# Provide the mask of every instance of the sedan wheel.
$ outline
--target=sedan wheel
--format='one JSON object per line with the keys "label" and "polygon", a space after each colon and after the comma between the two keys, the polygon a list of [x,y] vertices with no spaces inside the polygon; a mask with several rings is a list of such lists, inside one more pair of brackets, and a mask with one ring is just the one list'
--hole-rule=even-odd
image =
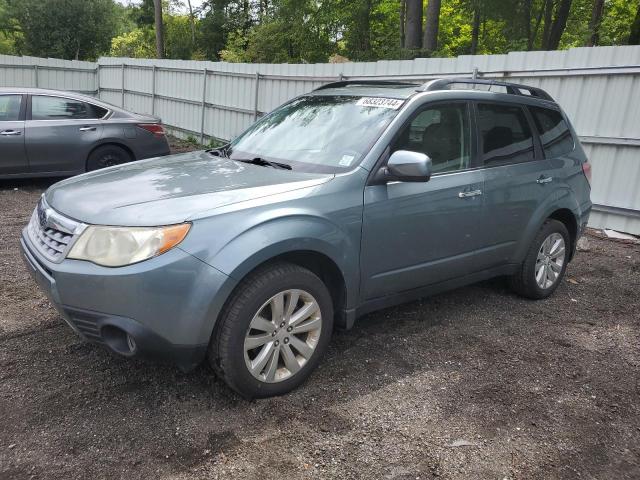
{"label": "sedan wheel", "polygon": [[296,374],[306,363],[313,354],[320,338],[322,326],[322,317],[318,303],[311,294],[303,290],[292,290],[278,292],[266,302],[253,317],[245,337],[244,344],[245,364],[253,376],[260,381],[271,383],[283,381]]}

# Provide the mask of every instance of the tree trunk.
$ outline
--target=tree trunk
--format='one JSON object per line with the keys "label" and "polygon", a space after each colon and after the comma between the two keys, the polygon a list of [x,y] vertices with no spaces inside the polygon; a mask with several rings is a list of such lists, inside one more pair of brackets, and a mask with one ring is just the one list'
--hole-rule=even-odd
{"label": "tree trunk", "polygon": [[480,22],[481,21],[480,14],[480,6],[478,2],[474,3],[473,17],[472,30],[471,49],[470,54],[474,56],[477,52],[479,40]]}
{"label": "tree trunk", "polygon": [[531,37],[531,27],[532,5],[532,0],[523,0],[523,19],[525,34],[527,41],[527,51],[531,50],[531,45],[530,41]]}
{"label": "tree trunk", "polygon": [[638,9],[636,13],[635,19],[631,27],[631,30],[628,42],[629,45],[636,45],[640,44],[640,3]]}
{"label": "tree trunk", "polygon": [[604,0],[594,0],[591,19],[589,25],[589,29],[590,35],[586,46],[592,47],[598,45],[599,41],[599,33],[600,25],[602,20],[604,9]]}
{"label": "tree trunk", "polygon": [[161,0],[154,0],[155,27],[156,41],[156,52],[157,58],[162,59],[164,56],[163,24],[162,11],[162,4]]}
{"label": "tree trunk", "polygon": [[438,45],[437,42],[438,38],[439,22],[441,4],[441,0],[429,0],[426,13],[426,22],[424,34],[424,48],[429,52],[435,51]]}
{"label": "tree trunk", "polygon": [[422,46],[422,15],[423,11],[422,6],[422,0],[406,0],[406,18],[405,41],[406,48],[411,49],[420,49]]}
{"label": "tree trunk", "polygon": [[542,40],[541,45],[544,50],[548,49],[550,31],[552,26],[552,20],[554,5],[554,0],[546,0],[544,10],[544,26]]}
{"label": "tree trunk", "polygon": [[191,0],[187,0],[189,10],[189,14],[191,29],[192,40],[192,44],[195,45],[195,38],[196,34],[195,19],[193,12],[193,10]]}
{"label": "tree trunk", "polygon": [[570,11],[572,0],[561,0],[556,12],[555,18],[554,18],[549,36],[548,45],[548,50],[557,50],[559,46],[562,35],[566,27],[567,21]]}
{"label": "tree trunk", "polygon": [[400,23],[399,27],[400,35],[400,48],[403,49],[405,48],[405,20],[406,4],[406,0],[400,0]]}

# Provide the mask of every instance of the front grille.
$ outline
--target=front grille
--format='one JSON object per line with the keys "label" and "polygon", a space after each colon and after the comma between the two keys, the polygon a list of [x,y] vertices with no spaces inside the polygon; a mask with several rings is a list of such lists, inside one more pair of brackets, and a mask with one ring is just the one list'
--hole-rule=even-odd
{"label": "front grille", "polygon": [[50,261],[57,263],[63,260],[72,244],[82,225],[61,215],[48,207],[43,197],[38,204],[32,215],[27,228],[27,232],[30,240],[37,252]]}

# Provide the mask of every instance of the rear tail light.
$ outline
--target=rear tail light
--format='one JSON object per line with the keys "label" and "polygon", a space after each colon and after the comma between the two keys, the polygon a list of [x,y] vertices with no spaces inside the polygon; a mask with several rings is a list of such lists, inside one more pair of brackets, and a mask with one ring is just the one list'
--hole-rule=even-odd
{"label": "rear tail light", "polygon": [[156,123],[150,124],[152,123],[147,123],[143,124],[138,124],[138,128],[139,127],[152,133],[154,136],[159,138],[165,136],[165,131],[162,125],[163,124]]}
{"label": "rear tail light", "polygon": [[592,175],[592,171],[591,164],[587,161],[582,164],[582,169],[584,174],[588,181],[589,185],[591,185]]}

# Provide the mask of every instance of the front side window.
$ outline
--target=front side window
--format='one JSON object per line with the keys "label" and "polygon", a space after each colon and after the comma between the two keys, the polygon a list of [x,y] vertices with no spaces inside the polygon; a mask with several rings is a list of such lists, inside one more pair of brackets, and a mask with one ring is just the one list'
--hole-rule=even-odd
{"label": "front side window", "polygon": [[541,140],[544,152],[546,158],[552,158],[562,156],[574,150],[575,143],[567,123],[559,111],[546,108],[536,107],[529,107]]}
{"label": "front side window", "polygon": [[393,146],[392,151],[407,150],[423,153],[430,157],[432,161],[432,168],[434,173],[450,172],[469,168],[470,162],[470,154],[471,134],[469,118],[469,106],[465,103],[446,104],[429,107],[418,114],[402,131]]}
{"label": "front side window", "polygon": [[18,121],[20,117],[20,112],[22,97],[21,95],[0,95],[0,121]]}
{"label": "front side window", "polygon": [[347,170],[358,164],[397,113],[404,101],[400,100],[351,96],[335,96],[316,95],[298,98],[265,116],[232,142],[227,152],[231,159],[248,160],[257,158],[284,163],[297,170],[326,173],[334,173]]}
{"label": "front side window", "polygon": [[483,162],[485,166],[494,166],[504,164],[521,163],[535,159],[532,133],[526,116],[522,108],[516,105],[494,104],[479,103],[478,108],[478,126],[482,142]]}
{"label": "front side window", "polygon": [[82,101],[60,97],[38,96],[32,96],[32,113],[31,118],[34,120],[54,120],[77,119],[81,120],[102,118],[107,112],[107,110],[97,106],[91,105]]}

